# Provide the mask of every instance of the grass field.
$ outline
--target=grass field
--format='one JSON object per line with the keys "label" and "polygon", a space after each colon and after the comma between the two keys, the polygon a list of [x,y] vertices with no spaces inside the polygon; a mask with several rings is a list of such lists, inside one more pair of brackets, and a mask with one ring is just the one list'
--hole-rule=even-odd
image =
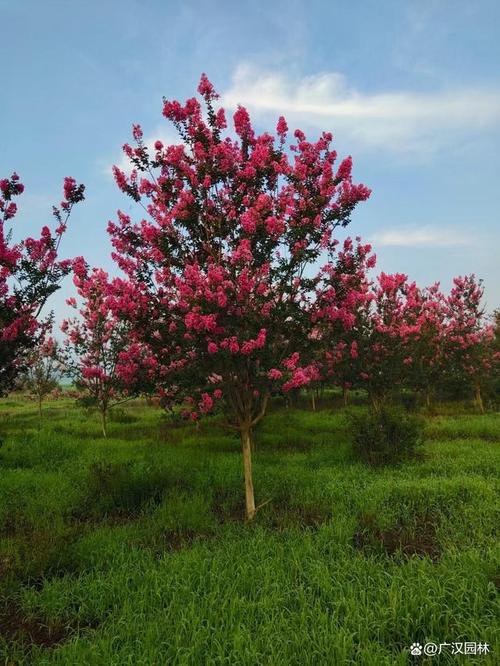
{"label": "grass field", "polygon": [[[5,436],[0,452],[0,664],[57,664],[102,666],[183,664],[274,665],[366,664],[376,666],[415,663],[500,663],[499,615],[500,557],[495,531],[499,522],[500,414],[466,414],[428,417],[425,447],[420,460],[389,469],[371,469],[352,459],[343,409],[325,406],[321,411],[274,409],[257,434],[253,470],[258,504],[264,503],[253,525],[245,525],[240,445],[215,416],[196,427],[171,422],[157,410],[137,401],[114,415],[107,441],[100,436],[98,418],[77,409],[71,401],[47,402],[43,426],[39,428],[35,404],[13,398],[0,401]],[[408,656],[411,642],[436,643],[473,641],[490,643],[490,656],[452,656],[449,648],[434,658]]]}

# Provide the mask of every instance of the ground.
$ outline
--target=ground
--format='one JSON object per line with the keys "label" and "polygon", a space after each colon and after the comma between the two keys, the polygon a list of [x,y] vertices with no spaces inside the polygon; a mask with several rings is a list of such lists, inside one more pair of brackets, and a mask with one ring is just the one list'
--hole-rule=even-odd
{"label": "ground", "polygon": [[[263,504],[253,525],[243,522],[242,464],[238,440],[214,416],[197,427],[173,422],[139,400],[114,413],[107,441],[100,434],[98,417],[77,408],[71,400],[47,401],[40,427],[35,404],[18,397],[0,400],[3,438],[0,455],[0,664],[56,664],[101,666],[185,664],[274,665],[364,664],[377,666],[414,663],[500,663],[499,614],[500,554],[494,532],[499,524],[500,414],[476,415],[440,406],[441,415],[428,417],[424,450],[417,461],[388,469],[372,469],[353,459],[346,429],[345,410],[327,399],[318,412],[276,405],[257,434],[254,472],[257,504]],[[483,643],[489,643],[489,656],[464,657],[451,654],[453,646],[443,646],[440,657],[409,657],[411,643]]]}

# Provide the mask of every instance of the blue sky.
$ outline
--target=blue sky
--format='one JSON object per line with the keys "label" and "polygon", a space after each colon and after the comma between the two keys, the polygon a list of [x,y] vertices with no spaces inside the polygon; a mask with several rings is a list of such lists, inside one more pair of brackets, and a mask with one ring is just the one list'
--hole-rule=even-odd
{"label": "blue sky", "polygon": [[[202,70],[214,82],[228,108],[240,102],[248,107],[258,129],[271,129],[282,112],[293,127],[302,127],[312,138],[322,130],[333,131],[339,153],[353,155],[355,179],[373,188],[372,198],[356,210],[349,232],[372,242],[379,258],[378,270],[405,272],[423,286],[438,279],[447,290],[454,275],[474,272],[485,280],[487,309],[500,306],[499,234],[500,76],[500,3],[496,0],[459,1],[351,0],[256,0],[247,3],[222,0],[147,1],[0,0],[1,47],[3,78],[0,112],[0,176],[17,170],[26,186],[16,227],[16,234],[32,233],[50,218],[50,205],[59,200],[63,176],[72,175],[87,186],[87,201],[76,211],[63,246],[66,257],[82,253],[90,263],[113,271],[106,225],[120,207],[127,212],[132,204],[116,190],[109,167],[121,160],[121,145],[130,139],[131,122],[140,122],[148,139],[172,137],[170,126],[161,116],[162,96],[184,100],[193,94]],[[73,285],[68,281],[52,303],[59,315]]]}

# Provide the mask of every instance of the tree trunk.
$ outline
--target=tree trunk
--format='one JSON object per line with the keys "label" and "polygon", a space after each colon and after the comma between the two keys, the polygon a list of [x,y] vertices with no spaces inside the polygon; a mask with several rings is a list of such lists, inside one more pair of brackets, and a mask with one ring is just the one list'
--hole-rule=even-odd
{"label": "tree trunk", "polygon": [[38,395],[38,410],[40,425],[42,421],[42,396],[40,395]]}
{"label": "tree trunk", "polygon": [[484,406],[482,398],[481,389],[479,385],[475,385],[475,398],[476,404],[481,414],[485,414]]}
{"label": "tree trunk", "polygon": [[107,438],[107,410],[102,408],[101,413],[101,421],[102,433],[105,438]]}
{"label": "tree trunk", "polygon": [[347,388],[345,387],[343,387],[343,403],[344,407],[347,407],[348,403],[348,398],[349,392]]}
{"label": "tree trunk", "polygon": [[252,471],[252,462],[251,458],[252,446],[252,433],[251,426],[243,426],[241,429],[241,437],[243,457],[244,476],[245,486],[246,512],[246,517],[249,522],[254,518],[256,510],[255,505]]}
{"label": "tree trunk", "polygon": [[432,407],[432,399],[431,390],[429,389],[427,389],[425,394],[426,406],[427,410],[430,411],[431,411]]}
{"label": "tree trunk", "polygon": [[315,391],[313,388],[311,396],[312,410],[315,411],[316,411],[316,398]]}
{"label": "tree trunk", "polygon": [[381,398],[377,395],[372,393],[371,395],[370,393],[370,399],[372,407],[372,408],[375,412],[379,412],[381,408],[382,402]]}
{"label": "tree trunk", "polygon": [[8,416],[0,411],[0,448],[4,444],[7,433],[7,426]]}

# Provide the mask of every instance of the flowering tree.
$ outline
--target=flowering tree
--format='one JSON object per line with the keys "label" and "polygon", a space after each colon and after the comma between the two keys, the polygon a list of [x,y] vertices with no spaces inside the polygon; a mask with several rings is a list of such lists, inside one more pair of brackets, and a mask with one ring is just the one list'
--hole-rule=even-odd
{"label": "flowering tree", "polygon": [[359,381],[359,376],[363,368],[363,360],[359,352],[369,315],[373,294],[370,289],[371,283],[368,277],[368,271],[376,264],[376,256],[371,253],[371,245],[361,243],[360,237],[356,237],[356,246],[349,237],[344,241],[342,250],[338,252],[335,262],[331,261],[322,268],[323,278],[317,291],[312,317],[315,324],[314,336],[320,340],[320,347],[317,354],[322,380],[332,383],[342,388],[346,404],[348,390]]}
{"label": "flowering tree", "polygon": [[354,340],[357,365],[353,363],[359,385],[367,389],[374,407],[379,408],[397,388],[410,387],[425,395],[428,406],[432,395],[444,372],[445,360],[444,344],[446,324],[446,313],[445,300],[437,284],[421,289],[404,274],[391,274],[381,273],[357,313],[356,325],[351,336]]}
{"label": "flowering tree", "polygon": [[[111,408],[134,397],[142,390],[153,375],[157,364],[144,345],[134,340],[131,329],[129,313],[133,312],[136,317],[141,305],[133,288],[129,282],[116,278],[111,281],[105,271],[95,268],[91,272],[82,257],[73,261],[74,283],[82,300],[78,317],[65,320],[61,328],[66,334],[66,366],[75,381],[77,388],[89,397],[100,413],[103,436],[107,437],[107,417]],[[76,298],[70,298],[67,302],[71,307],[78,309]]]}
{"label": "flowering tree", "polygon": [[63,371],[62,360],[58,343],[49,334],[44,340],[27,354],[27,360],[26,383],[27,387],[36,398],[38,406],[40,421],[42,418],[42,403],[45,397],[58,388],[58,383]]}
{"label": "flowering tree", "polygon": [[[396,388],[401,386],[406,372],[406,365],[412,361],[408,356],[408,342],[417,329],[415,325],[407,321],[407,293],[416,289],[415,284],[408,284],[407,276],[403,274],[390,275],[381,273],[360,307],[357,314],[354,342],[354,357],[358,362],[355,367],[359,370],[358,379],[359,384],[368,391],[373,407],[377,409],[383,404]],[[348,351],[353,359],[351,344]]]}
{"label": "flowering tree", "polygon": [[206,117],[198,100],[192,97],[185,104],[164,100],[163,115],[173,123],[179,134],[179,145],[165,146],[157,140],[152,156],[144,143],[140,126],[132,127],[136,147],[123,146],[134,168],[129,176],[115,166],[114,173],[119,188],[142,206],[148,217],[136,223],[120,211],[118,223],[109,223],[115,259],[135,286],[137,297],[147,296],[148,313],[137,316],[136,332],[158,359],[157,384],[164,402],[183,402],[185,412],[195,419],[219,405],[225,409],[230,424],[240,433],[242,444],[247,518],[253,518],[255,510],[251,460],[252,430],[265,414],[271,390],[286,390],[307,385],[315,375],[313,366],[306,362],[311,342],[311,305],[325,274],[314,274],[314,264],[322,252],[328,257],[334,250],[333,229],[347,225],[355,205],[369,196],[368,187],[352,183],[350,157],[335,168],[337,154],[331,147],[331,135],[324,132],[317,142],[308,142],[302,131],[296,129],[290,151],[286,149],[288,126],[281,116],[274,136],[268,133],[256,135],[245,107],[238,107],[233,117],[236,138],[223,134],[227,126],[224,109],[213,106],[218,95],[204,74],[198,88],[206,106]]}
{"label": "flowering tree", "polygon": [[500,309],[496,309],[491,316],[491,324],[493,328],[493,334],[494,336],[491,344],[492,350],[492,357],[491,390],[497,401],[500,396]]}
{"label": "flowering tree", "polygon": [[11,389],[17,376],[25,367],[26,353],[34,348],[46,330],[50,320],[40,321],[40,313],[49,296],[58,289],[61,279],[70,271],[70,261],[58,261],[58,249],[73,206],[84,199],[84,186],[76,184],[75,180],[69,177],[64,179],[64,198],[59,208],[53,207],[53,213],[58,225],[53,234],[47,226],[42,227],[40,239],[29,238],[17,243],[12,242],[12,231],[5,226],[16,216],[17,206],[13,199],[23,193],[24,187],[16,173],[0,182],[0,394],[5,394]]}
{"label": "flowering tree", "polygon": [[426,406],[430,410],[432,398],[437,388],[442,382],[446,366],[446,351],[445,347],[446,329],[446,316],[445,297],[439,289],[439,282],[422,289],[413,283],[406,286],[404,305],[402,311],[403,329],[406,333],[405,342],[405,351],[403,360],[404,372],[402,384],[413,389],[425,399]]}
{"label": "flowering tree", "polygon": [[406,368],[403,360],[408,353],[409,333],[414,331],[407,326],[406,317],[407,292],[415,289],[415,285],[408,285],[407,276],[402,274],[389,275],[382,273],[374,284],[369,278],[367,271],[375,265],[376,257],[370,254],[371,246],[359,244],[354,250],[352,241],[347,239],[339,256],[339,266],[328,268],[329,278],[326,289],[318,301],[323,307],[319,309],[321,337],[323,345],[323,373],[329,382],[342,388],[346,402],[347,390],[354,386],[367,390],[373,407],[379,408],[402,382]]}
{"label": "flowering tree", "polygon": [[481,280],[477,281],[474,275],[454,278],[454,285],[446,301],[448,309],[448,323],[446,333],[446,350],[450,362],[449,371],[454,372],[465,379],[468,384],[473,388],[477,406],[480,411],[484,412],[482,393],[494,367],[498,367],[499,359],[494,347],[495,334],[494,325],[486,323],[484,309],[481,304],[484,291]]}
{"label": "flowering tree", "polygon": [[496,351],[500,351],[500,308],[497,308],[493,313],[491,318],[494,331],[494,347]]}
{"label": "flowering tree", "polygon": [[[481,390],[487,383],[498,361],[493,344],[494,333],[492,326],[485,325],[481,305],[482,289],[473,276],[455,279],[453,288],[449,296],[444,295],[437,284],[421,289],[404,274],[381,274],[368,291],[368,283],[360,273],[357,278],[363,286],[362,291],[351,282],[350,300],[356,305],[352,310],[347,309],[350,324],[333,332],[335,343],[326,348],[327,373],[335,383],[343,382],[366,387],[375,408],[381,407],[396,388],[409,387],[424,395],[428,408],[435,390],[447,379],[460,380],[473,385],[478,408],[483,411]],[[348,279],[343,269],[344,280]]]}

